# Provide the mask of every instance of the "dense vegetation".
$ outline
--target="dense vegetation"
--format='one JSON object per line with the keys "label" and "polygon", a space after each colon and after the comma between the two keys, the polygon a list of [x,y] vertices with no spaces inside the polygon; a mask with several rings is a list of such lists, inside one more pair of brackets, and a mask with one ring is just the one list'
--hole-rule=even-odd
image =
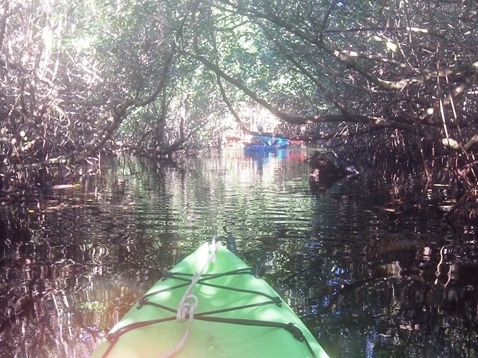
{"label": "dense vegetation", "polygon": [[[328,234],[329,246],[314,246],[308,255],[318,258],[308,267],[301,248],[275,255],[278,277],[287,272],[301,272],[295,279],[311,289],[313,299],[327,295],[322,304],[341,321],[337,336],[353,337],[368,347],[372,334],[380,344],[398,347],[395,352],[407,352],[422,343],[434,352],[444,345],[433,345],[442,340],[464,355],[473,356],[476,349],[476,226],[478,190],[476,150],[478,145],[478,1],[470,0],[0,0],[0,203],[4,209],[0,234],[4,248],[4,310],[0,330],[12,352],[40,341],[57,356],[57,349],[67,350],[69,330],[58,330],[57,317],[70,327],[70,313],[80,302],[94,312],[96,303],[108,305],[105,314],[112,321],[122,289],[133,301],[132,285],[107,276],[108,295],[96,281],[112,267],[119,272],[129,270],[142,292],[150,268],[137,267],[139,261],[157,265],[159,255],[166,255],[168,265],[177,258],[175,230],[191,230],[203,237],[209,221],[236,220],[223,204],[210,207],[204,224],[194,224],[196,206],[206,193],[220,196],[224,187],[211,167],[190,168],[198,183],[184,187],[184,171],[167,171],[156,179],[156,165],[113,171],[105,178],[85,178],[82,189],[54,196],[48,188],[66,188],[88,170],[98,170],[107,156],[119,150],[162,160],[198,147],[221,147],[226,139],[255,131],[260,122],[266,131],[341,151],[361,171],[375,174],[363,193],[388,191],[374,206],[358,206],[357,197],[335,194],[329,201],[339,202],[340,215],[326,210],[319,199],[309,218],[315,224],[310,242]],[[261,245],[265,238],[291,235],[285,224],[260,219],[254,214],[276,204],[276,198],[258,195],[249,186],[232,199],[242,220],[238,224],[242,238],[260,236],[247,232],[251,226],[271,233],[254,242]],[[372,212],[382,221],[368,231],[351,231],[350,238],[339,238],[332,228],[346,221],[375,221]],[[426,222],[433,215],[447,218],[462,238],[442,235],[438,229],[428,232]],[[172,197],[162,186],[177,181]],[[187,224],[171,227],[177,214]],[[358,323],[359,331],[350,329],[350,322]],[[160,242],[172,249],[156,250]],[[297,226],[297,237],[308,229]],[[43,324],[54,327],[37,333]],[[80,325],[87,321],[83,308]],[[448,215],[433,209],[450,210]],[[351,296],[358,306],[349,305]],[[89,283],[79,289],[82,279]]]}
{"label": "dense vegetation", "polygon": [[444,155],[454,159],[452,170],[465,192],[475,187],[473,148],[478,137],[474,133],[477,124],[478,26],[478,6],[475,1],[459,0],[442,1],[420,0],[416,1],[226,0],[185,1],[163,0],[80,1],[76,0],[2,0],[0,14],[0,105],[0,145],[2,185],[5,191],[22,181],[42,185],[53,176],[79,163],[96,158],[121,144],[143,154],[164,156],[200,143],[208,146],[221,144],[225,134],[255,130],[259,105],[281,121],[279,126],[266,126],[266,130],[279,132],[293,138],[309,140],[331,139],[352,145],[357,153],[368,153],[370,160],[397,158],[420,159],[428,176],[435,167],[426,161]]}

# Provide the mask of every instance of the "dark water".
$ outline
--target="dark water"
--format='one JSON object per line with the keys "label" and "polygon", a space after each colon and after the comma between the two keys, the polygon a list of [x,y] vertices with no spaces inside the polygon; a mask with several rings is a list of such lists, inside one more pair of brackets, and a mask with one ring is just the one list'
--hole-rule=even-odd
{"label": "dark water", "polygon": [[[477,355],[478,255],[473,225],[461,229],[456,234],[435,208],[424,206],[398,214],[381,209],[400,192],[413,196],[415,186],[422,187],[421,179],[403,174],[386,178],[370,173],[338,183],[324,192],[312,193],[309,187],[304,151],[293,150],[251,159],[238,150],[189,160],[180,168],[121,158],[115,166],[73,188],[51,190],[24,197],[0,209],[0,357],[87,357],[95,345],[143,292],[159,278],[164,271],[213,236],[231,233],[235,236],[239,254],[285,298],[309,327],[327,352],[333,357],[473,357]],[[441,187],[432,187],[428,195],[433,196]]]}

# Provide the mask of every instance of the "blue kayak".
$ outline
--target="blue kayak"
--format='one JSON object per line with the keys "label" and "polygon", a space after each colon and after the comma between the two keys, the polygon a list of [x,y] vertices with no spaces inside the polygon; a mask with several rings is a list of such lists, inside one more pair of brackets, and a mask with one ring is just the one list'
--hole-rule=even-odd
{"label": "blue kayak", "polygon": [[262,136],[258,136],[260,137],[255,137],[252,143],[245,144],[244,150],[248,152],[264,152],[287,148],[289,145],[289,141],[283,138],[278,137]]}

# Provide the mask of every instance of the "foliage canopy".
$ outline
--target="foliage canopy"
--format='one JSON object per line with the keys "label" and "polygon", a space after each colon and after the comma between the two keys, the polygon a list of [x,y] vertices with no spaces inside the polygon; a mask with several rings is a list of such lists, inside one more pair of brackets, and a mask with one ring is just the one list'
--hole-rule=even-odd
{"label": "foliage canopy", "polygon": [[[207,145],[220,143],[225,131],[232,129],[253,130],[245,109],[260,105],[285,123],[280,129],[285,135],[302,139],[355,138],[360,134],[367,134],[379,144],[395,142],[389,138],[411,138],[412,147],[426,151],[426,143],[468,153],[475,143],[478,59],[477,55],[478,5],[473,1],[410,1],[232,0],[164,0],[70,1],[62,0],[2,0],[0,4],[0,66],[2,86],[0,94],[0,147],[4,168],[16,163],[77,163],[112,147],[118,138],[140,151],[163,156],[198,142]],[[3,181],[8,183],[9,171],[5,169]]]}

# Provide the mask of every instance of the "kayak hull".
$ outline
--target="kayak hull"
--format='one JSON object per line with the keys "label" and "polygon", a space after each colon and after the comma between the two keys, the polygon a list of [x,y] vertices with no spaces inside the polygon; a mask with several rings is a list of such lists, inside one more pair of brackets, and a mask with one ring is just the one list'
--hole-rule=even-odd
{"label": "kayak hull", "polygon": [[286,149],[288,146],[288,144],[274,145],[263,145],[253,144],[249,144],[244,146],[244,151],[249,152],[268,152],[275,151],[281,149]]}
{"label": "kayak hull", "polygon": [[[112,330],[108,336],[108,341],[103,342],[94,352],[92,357],[129,358],[164,357],[173,352],[175,357],[227,357],[231,358],[258,357],[264,358],[297,357],[328,357],[311,333],[292,310],[265,281],[254,276],[249,266],[223,246],[218,246],[214,261],[210,262],[211,256],[209,244],[205,244],[174,267],[166,278],[159,281],[145,294]],[[197,272],[202,273],[197,284],[192,287],[192,296],[186,301],[197,306],[183,322],[176,319],[176,311],[194,276]]]}

